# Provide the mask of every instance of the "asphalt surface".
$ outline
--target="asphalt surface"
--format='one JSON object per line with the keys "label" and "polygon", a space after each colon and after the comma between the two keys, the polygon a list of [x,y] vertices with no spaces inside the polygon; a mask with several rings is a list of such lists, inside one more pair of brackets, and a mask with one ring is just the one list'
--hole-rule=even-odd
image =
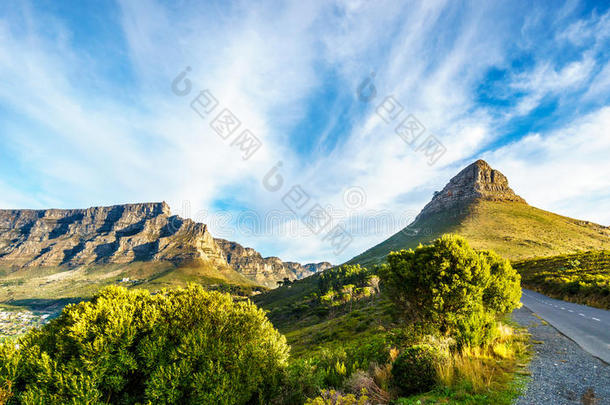
{"label": "asphalt surface", "polygon": [[610,364],[610,311],[604,310],[567,302],[550,298],[530,290],[523,289],[522,303],[528,308],[563,334],[571,339],[587,352],[609,364]]}

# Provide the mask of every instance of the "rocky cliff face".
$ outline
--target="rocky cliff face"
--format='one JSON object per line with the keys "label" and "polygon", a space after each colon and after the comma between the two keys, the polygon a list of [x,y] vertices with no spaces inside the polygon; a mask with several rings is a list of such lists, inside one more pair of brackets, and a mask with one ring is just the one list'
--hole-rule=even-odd
{"label": "rocky cliff face", "polygon": [[524,199],[514,193],[514,191],[509,187],[507,178],[500,172],[491,168],[484,160],[478,160],[467,167],[450,180],[448,184],[439,192],[435,192],[433,199],[424,208],[417,218],[420,219],[435,213],[441,212],[457,208],[478,199],[496,201],[509,201],[526,203]]}
{"label": "rocky cliff face", "polygon": [[20,268],[25,267],[74,267],[95,264],[123,264],[140,261],[167,261],[178,265],[199,261],[221,266],[229,265],[248,278],[264,286],[277,287],[277,281],[287,278],[291,280],[302,278],[330,267],[330,263],[304,264],[285,262],[276,257],[263,258],[255,249],[245,248],[234,242],[213,238],[206,225],[172,215],[169,207],[165,202],[121,205],[70,210],[51,209],[45,210],[0,210],[0,267]]}
{"label": "rocky cliff face", "polygon": [[277,287],[277,282],[287,278],[291,280],[300,279],[333,266],[327,262],[303,264],[293,262],[284,262],[277,257],[271,257],[263,258],[261,254],[252,248],[244,247],[240,244],[222,239],[214,239],[223,252],[229,264],[237,271],[249,278],[263,285],[270,287]]}
{"label": "rocky cliff face", "polygon": [[177,263],[199,260],[221,265],[226,263],[223,253],[215,243],[206,225],[171,215],[167,203],[143,203],[70,210],[51,209],[47,210],[0,210],[0,266],[16,267],[51,266],[76,266],[107,263],[127,263],[137,261],[169,261]]}

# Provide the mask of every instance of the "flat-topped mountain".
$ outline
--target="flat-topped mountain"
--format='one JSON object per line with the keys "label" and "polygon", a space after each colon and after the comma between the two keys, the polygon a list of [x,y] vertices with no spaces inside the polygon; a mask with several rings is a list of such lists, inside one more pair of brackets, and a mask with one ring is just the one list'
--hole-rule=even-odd
{"label": "flat-topped mountain", "polygon": [[[248,283],[274,287],[285,278],[292,280],[304,277],[332,266],[327,263],[301,265],[293,262],[283,262],[278,258],[264,258],[253,249],[244,247],[234,242],[213,238],[206,225],[171,214],[169,206],[164,202],[119,205],[84,209],[10,210],[0,210],[0,273],[13,274],[19,269],[46,269],[44,273],[57,272],[85,267],[94,267],[98,269],[110,266],[124,266],[140,263],[149,263],[161,271],[166,271],[170,268],[185,267],[200,269],[205,266],[205,271],[191,271],[188,278],[199,282],[204,275],[210,283],[218,279],[230,282]],[[135,278],[130,272],[122,272],[123,278]],[[147,279],[155,275],[148,274]]]}
{"label": "flat-topped mountain", "polygon": [[125,263],[136,261],[168,261],[178,264],[195,261],[209,262],[218,265],[227,264],[222,251],[215,243],[206,225],[171,215],[169,206],[164,203],[131,204],[68,210],[53,209],[45,210],[0,210],[0,266],[30,267],[37,266],[58,266],[65,265],[70,267],[94,264]]}
{"label": "flat-topped mountain", "polygon": [[467,238],[473,247],[480,249],[492,249],[509,259],[520,259],[610,248],[610,228],[592,223],[562,216],[530,206],[510,188],[506,176],[482,160],[478,160],[465,168],[453,177],[443,189],[434,193],[432,200],[427,204],[412,223],[386,240],[352,259],[349,263],[372,264],[383,262],[389,252],[403,249],[414,248],[421,243],[426,243],[445,233],[457,233]]}
{"label": "flat-topped mountain", "polygon": [[332,267],[332,264],[326,262],[302,264],[294,262],[284,262],[277,257],[271,257],[263,258],[261,254],[252,248],[244,247],[240,244],[222,239],[214,239],[223,252],[230,266],[253,281],[271,287],[275,287],[277,281],[287,278],[290,280],[300,279]]}

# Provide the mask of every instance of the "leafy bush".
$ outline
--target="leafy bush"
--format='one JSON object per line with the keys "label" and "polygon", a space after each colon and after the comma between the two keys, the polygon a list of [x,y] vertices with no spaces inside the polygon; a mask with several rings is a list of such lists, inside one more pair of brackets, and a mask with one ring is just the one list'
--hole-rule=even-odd
{"label": "leafy bush", "polygon": [[405,316],[413,320],[436,325],[441,333],[452,334],[459,345],[485,343],[490,338],[491,314],[510,311],[519,305],[520,293],[520,278],[511,267],[509,263],[492,252],[478,252],[470,247],[464,238],[453,235],[444,235],[430,245],[420,246],[415,250],[406,250],[390,253],[387,265],[380,270],[380,276],[386,291]]}
{"label": "leafy bush", "polygon": [[341,290],[343,286],[352,284],[357,287],[362,287],[367,286],[369,281],[374,275],[371,270],[364,268],[359,265],[343,265],[343,266],[326,271],[320,274],[318,281],[318,287],[321,293],[323,294],[332,289],[336,291]]}
{"label": "leafy bush", "polygon": [[402,395],[410,395],[425,392],[430,390],[435,386],[437,378],[436,367],[436,363],[439,361],[440,355],[436,349],[429,345],[413,345],[402,352],[394,362],[392,366],[392,375],[394,384],[398,390]]}
{"label": "leafy bush", "polygon": [[19,349],[13,352],[4,346],[0,351],[0,369],[12,386],[13,403],[37,403],[54,404],[77,403],[179,403],[183,404],[218,403],[267,403],[277,387],[287,361],[288,349],[284,338],[275,330],[262,311],[249,302],[233,302],[229,295],[216,292],[209,292],[191,284],[188,288],[162,292],[154,296],[143,290],[130,290],[120,287],[110,287],[101,291],[89,302],[67,306],[59,317],[40,329],[32,331],[19,341]]}
{"label": "leafy bush", "polygon": [[285,381],[283,383],[283,390],[280,403],[285,404],[303,404],[307,398],[315,396],[319,391],[320,387],[322,387],[325,376],[325,370],[318,368],[312,359],[296,359],[291,361],[287,369]]}
{"label": "leafy bush", "polygon": [[339,392],[332,390],[328,391],[323,391],[320,396],[313,399],[308,399],[305,405],[372,405],[365,393],[358,397],[352,394],[345,395]]}
{"label": "leafy bush", "polygon": [[466,344],[473,346],[480,346],[488,343],[493,339],[496,329],[496,322],[493,314],[480,308],[458,318],[456,322],[455,337],[458,344],[462,346]]}
{"label": "leafy bush", "polygon": [[352,368],[358,368],[358,366],[366,368],[369,364],[373,363],[382,364],[388,361],[390,353],[390,346],[387,341],[387,337],[383,334],[378,335],[374,335],[364,339],[361,339],[352,344],[346,346],[347,356],[354,365],[356,366]]}
{"label": "leafy bush", "polygon": [[515,269],[513,269],[509,261],[503,258],[491,251],[481,251],[482,258],[488,262],[490,266],[490,277],[489,284],[484,292],[483,301],[486,307],[498,313],[507,313],[519,307],[521,294],[521,278]]}

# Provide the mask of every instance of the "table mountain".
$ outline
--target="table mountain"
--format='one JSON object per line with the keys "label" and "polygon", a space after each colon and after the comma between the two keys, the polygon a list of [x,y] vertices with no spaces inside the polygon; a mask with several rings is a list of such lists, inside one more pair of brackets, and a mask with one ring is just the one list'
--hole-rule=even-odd
{"label": "table mountain", "polygon": [[435,192],[432,199],[423,209],[412,223],[388,239],[352,259],[349,263],[372,264],[383,262],[389,252],[409,248],[414,248],[421,243],[427,243],[445,233],[457,233],[467,238],[473,247],[480,249],[492,249],[510,259],[522,259],[584,251],[610,248],[610,228],[586,221],[577,220],[542,210],[529,205],[509,187],[507,178],[484,161],[479,159],[462,170],[440,191]]}
{"label": "table mountain", "polygon": [[[218,278],[231,282],[241,282],[244,277],[260,285],[275,287],[278,281],[287,278],[293,280],[330,267],[328,263],[302,265],[294,262],[285,262],[273,257],[263,259],[259,253],[252,249],[243,247],[237,243],[213,238],[206,225],[171,214],[169,206],[164,202],[119,205],[84,209],[10,210],[0,210],[0,268],[13,269],[6,273],[22,268],[55,268],[59,271],[86,266],[128,265],[134,263],[169,263],[174,266],[207,267],[205,275],[210,276],[210,271]],[[221,273],[211,270],[212,268],[221,269]],[[164,272],[168,266],[161,266]],[[239,274],[231,274],[235,269]]]}
{"label": "table mountain", "polygon": [[171,215],[169,206],[164,203],[131,204],[68,210],[53,209],[43,210],[0,210],[0,266],[33,267],[59,266],[64,265],[70,267],[94,264],[117,263],[127,263],[135,261],[168,261],[178,264],[198,260],[218,265],[227,264],[222,251],[216,244],[206,225]]}

